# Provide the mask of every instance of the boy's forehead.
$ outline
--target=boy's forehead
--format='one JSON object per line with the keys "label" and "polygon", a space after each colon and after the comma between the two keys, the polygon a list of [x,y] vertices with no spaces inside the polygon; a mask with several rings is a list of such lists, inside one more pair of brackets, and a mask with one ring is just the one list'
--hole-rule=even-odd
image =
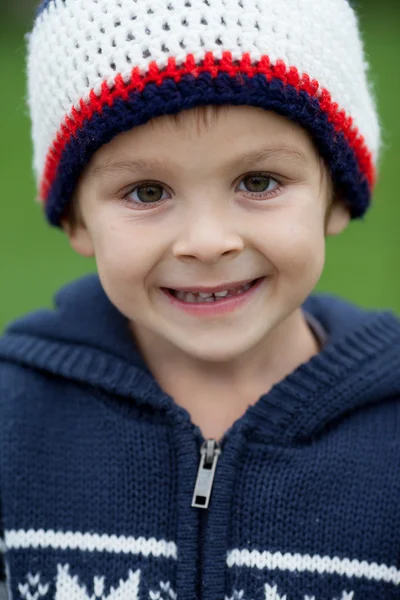
{"label": "boy's forehead", "polygon": [[110,142],[99,149],[92,158],[89,167],[91,175],[111,174],[112,172],[130,170],[146,170],[149,166],[162,167],[172,163],[175,155],[179,156],[180,147],[184,152],[189,147],[194,151],[199,144],[209,145],[216,150],[215,155],[221,159],[221,163],[230,163],[237,159],[243,163],[260,161],[265,159],[278,160],[292,160],[308,166],[317,155],[316,149],[308,133],[297,124],[273,112],[247,106],[206,106],[184,111],[176,115],[167,115],[153,119],[146,124],[115,136]]}

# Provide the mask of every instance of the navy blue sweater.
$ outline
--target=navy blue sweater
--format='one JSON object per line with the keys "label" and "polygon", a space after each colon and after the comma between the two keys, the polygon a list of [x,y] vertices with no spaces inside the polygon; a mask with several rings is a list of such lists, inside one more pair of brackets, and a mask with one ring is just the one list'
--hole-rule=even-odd
{"label": "navy blue sweater", "polygon": [[[334,298],[314,296],[307,300],[304,308],[322,323],[330,338],[322,351],[255,402],[224,436],[219,448],[209,441],[201,458],[202,437],[187,412],[162,391],[136,350],[124,317],[110,304],[95,275],[65,287],[56,297],[56,309],[39,311],[13,324],[0,341],[0,451],[1,551],[6,567],[9,590],[15,600],[175,600],[383,600],[400,599],[400,322],[389,313],[367,312]],[[194,492],[201,459],[200,486]]]}

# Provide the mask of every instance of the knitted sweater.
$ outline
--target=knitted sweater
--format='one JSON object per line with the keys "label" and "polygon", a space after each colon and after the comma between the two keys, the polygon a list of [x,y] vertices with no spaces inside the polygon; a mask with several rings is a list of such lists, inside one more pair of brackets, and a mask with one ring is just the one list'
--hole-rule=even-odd
{"label": "knitted sweater", "polygon": [[39,311],[13,324],[0,341],[0,452],[1,544],[11,598],[30,600],[386,600],[400,599],[400,323],[391,313],[367,312],[334,298],[319,296],[309,298],[303,307],[325,327],[330,339],[322,351],[255,402],[224,436],[219,445],[204,440],[186,412],[161,390],[134,345],[125,319],[108,301],[95,275],[65,287],[56,297],[56,309]]}

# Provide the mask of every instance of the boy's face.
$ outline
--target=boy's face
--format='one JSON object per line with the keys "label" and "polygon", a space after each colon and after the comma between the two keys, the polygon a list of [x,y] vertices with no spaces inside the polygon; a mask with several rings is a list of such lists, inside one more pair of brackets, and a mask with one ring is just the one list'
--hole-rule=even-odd
{"label": "boy's face", "polygon": [[[272,331],[294,313],[314,288],[323,270],[326,234],[337,234],[347,225],[350,216],[339,201],[334,204],[327,219],[331,191],[312,143],[301,127],[278,115],[255,108],[239,106],[213,111],[208,124],[199,121],[197,109],[181,113],[178,119],[160,117],[143,126],[119,135],[96,153],[82,176],[77,192],[83,222],[73,228],[65,226],[74,249],[85,256],[95,255],[102,284],[111,301],[133,323],[133,329],[193,358],[209,361],[229,361],[262,345]],[[191,303],[192,297],[177,299],[167,290],[222,287],[231,289],[238,282],[251,281],[263,277],[260,284],[239,299]]]}

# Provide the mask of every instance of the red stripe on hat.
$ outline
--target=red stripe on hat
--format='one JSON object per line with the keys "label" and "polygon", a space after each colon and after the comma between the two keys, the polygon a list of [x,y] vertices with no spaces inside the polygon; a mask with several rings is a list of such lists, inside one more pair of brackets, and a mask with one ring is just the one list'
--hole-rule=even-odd
{"label": "red stripe on hat", "polygon": [[116,99],[127,100],[132,91],[141,92],[149,82],[159,85],[167,78],[173,78],[177,83],[185,73],[196,77],[203,72],[209,72],[214,78],[221,72],[228,73],[232,78],[241,75],[253,76],[257,74],[264,74],[268,81],[274,78],[281,80],[286,85],[290,85],[299,91],[304,91],[310,96],[318,99],[321,109],[325,112],[336,131],[343,133],[349,145],[355,153],[361,173],[365,176],[370,186],[374,184],[376,176],[372,155],[367,146],[364,138],[354,125],[352,117],[348,116],[332,99],[328,90],[321,88],[317,80],[311,78],[306,74],[300,75],[296,67],[288,67],[281,59],[272,65],[268,56],[263,56],[257,63],[252,63],[249,53],[245,53],[240,61],[233,61],[231,52],[224,52],[221,59],[216,59],[211,52],[207,52],[202,63],[196,64],[193,54],[188,54],[184,63],[178,67],[174,58],[170,56],[166,68],[160,69],[154,61],[150,64],[146,75],[141,75],[137,67],[133,68],[130,79],[126,84],[123,80],[121,74],[115,76],[114,87],[110,90],[106,82],[102,83],[100,96],[95,95],[93,88],[89,95],[89,102],[85,103],[81,98],[79,103],[80,109],[72,108],[70,116],[66,116],[47,156],[43,177],[40,187],[40,196],[45,203],[51,187],[54,182],[63,151],[71,139],[82,127],[85,121],[91,119],[95,113],[101,113],[104,106],[112,106]]}

